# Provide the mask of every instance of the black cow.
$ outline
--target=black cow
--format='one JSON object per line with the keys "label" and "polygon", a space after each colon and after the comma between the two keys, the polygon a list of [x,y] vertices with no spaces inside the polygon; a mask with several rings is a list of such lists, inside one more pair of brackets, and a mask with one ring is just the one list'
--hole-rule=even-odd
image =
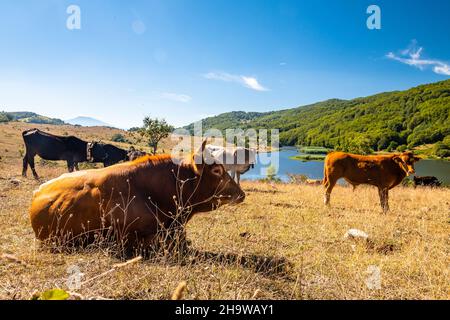
{"label": "black cow", "polygon": [[[37,155],[46,160],[66,160],[69,173],[78,168],[78,163],[87,161],[94,162],[103,162],[105,166],[127,159],[126,158],[126,151],[110,145],[104,145],[96,142],[90,143],[73,136],[59,136],[44,132],[38,129],[31,129],[23,132],[22,135],[25,143],[26,151],[23,161],[23,170],[22,175],[26,176],[28,164],[29,165],[36,179],[40,179],[35,171],[34,158]],[[122,159],[117,160],[121,154],[125,154]],[[123,151],[121,152],[115,149]]]}
{"label": "black cow", "polygon": [[416,186],[425,186],[438,187],[442,184],[441,183],[436,177],[432,176],[414,176],[413,178],[415,187]]}
{"label": "black cow", "polygon": [[137,150],[133,147],[130,147],[129,151],[128,149],[127,157],[129,161],[132,161],[140,157],[147,155],[147,153],[145,151]]}
{"label": "black cow", "polygon": [[[100,146],[103,150],[105,152],[106,156],[102,161],[105,167],[110,166],[117,163],[121,161],[126,161],[128,158],[128,152],[125,150],[117,147],[111,144],[106,144],[98,143],[97,146]],[[91,162],[98,162],[95,159]]]}

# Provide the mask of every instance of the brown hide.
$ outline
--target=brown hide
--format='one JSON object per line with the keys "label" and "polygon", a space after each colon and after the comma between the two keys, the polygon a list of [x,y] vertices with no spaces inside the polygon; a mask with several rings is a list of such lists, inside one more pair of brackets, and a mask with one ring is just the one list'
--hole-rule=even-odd
{"label": "brown hide", "polygon": [[47,240],[56,237],[74,238],[87,234],[113,229],[120,240],[127,240],[130,246],[142,245],[151,246],[160,225],[169,229],[174,226],[174,219],[186,222],[196,213],[211,211],[223,204],[243,202],[245,195],[220,164],[208,165],[195,165],[190,157],[189,161],[183,160],[181,164],[175,164],[169,154],[160,156],[145,156],[134,161],[120,164],[105,168],[66,174],[43,185],[35,192],[30,210],[31,223],[37,238],[41,240]]}
{"label": "brown hide", "polygon": [[326,189],[325,197],[324,201],[328,206],[331,192],[338,179],[343,178],[350,184],[355,187],[361,184],[367,184],[375,186],[379,189],[380,200],[383,211],[388,211],[388,190],[400,184],[407,175],[415,173],[414,164],[419,159],[410,152],[394,155],[387,155],[365,156],[340,152],[333,152],[327,155],[324,165],[324,178],[323,183]]}

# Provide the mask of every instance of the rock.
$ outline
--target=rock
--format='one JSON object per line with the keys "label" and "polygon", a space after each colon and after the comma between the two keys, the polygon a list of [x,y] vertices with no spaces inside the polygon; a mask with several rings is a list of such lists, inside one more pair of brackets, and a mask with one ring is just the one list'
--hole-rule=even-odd
{"label": "rock", "polygon": [[363,231],[356,229],[349,229],[346,233],[345,232],[344,239],[350,239],[348,238],[355,239],[360,239],[367,240],[368,238],[368,234]]}

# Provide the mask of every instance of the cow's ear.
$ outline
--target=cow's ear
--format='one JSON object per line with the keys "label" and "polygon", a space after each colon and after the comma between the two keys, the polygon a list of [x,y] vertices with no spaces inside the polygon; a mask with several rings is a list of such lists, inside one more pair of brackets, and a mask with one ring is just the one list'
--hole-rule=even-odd
{"label": "cow's ear", "polygon": [[198,165],[199,164],[203,164],[204,162],[204,151],[207,143],[207,139],[205,139],[202,143],[202,144],[198,150],[193,154],[193,159],[194,163]]}
{"label": "cow's ear", "polygon": [[417,161],[421,160],[421,158],[416,156],[413,157],[413,158],[416,163]]}
{"label": "cow's ear", "polygon": [[192,154],[191,162],[195,172],[198,175],[202,175],[203,170],[204,166],[204,151],[207,143],[207,139],[205,139],[202,143],[202,144],[198,150]]}

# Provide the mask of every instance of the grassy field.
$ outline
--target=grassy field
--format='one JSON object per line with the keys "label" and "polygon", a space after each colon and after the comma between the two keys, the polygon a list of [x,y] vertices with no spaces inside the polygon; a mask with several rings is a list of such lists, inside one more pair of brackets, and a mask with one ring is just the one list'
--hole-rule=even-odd
{"label": "grassy field", "polygon": [[[191,242],[191,253],[180,262],[173,262],[163,259],[144,260],[118,267],[119,260],[105,247],[93,247],[68,253],[54,253],[40,245],[34,238],[27,212],[33,190],[40,184],[30,178],[21,178],[21,162],[19,149],[23,148],[20,133],[27,124],[11,124],[0,126],[0,294],[0,299],[29,299],[34,293],[57,287],[67,289],[72,270],[77,267],[83,274],[81,288],[72,291],[87,299],[169,299],[180,282],[186,281],[187,289],[184,294],[185,299],[449,299],[449,263],[450,189],[417,189],[398,187],[390,192],[391,213],[381,214],[376,189],[360,187],[354,191],[338,185],[333,192],[331,209],[322,205],[322,188],[313,186],[248,182],[241,183],[247,195],[245,202],[236,206],[225,206],[216,211],[195,216],[188,226],[188,237]],[[51,127],[51,132],[62,133],[66,131],[86,138],[107,139],[114,133],[112,129],[99,128]],[[56,177],[65,171],[64,164],[37,162],[37,169],[44,179]],[[363,229],[369,236],[369,241],[344,239],[345,232],[351,228]],[[380,287],[367,285],[373,277],[373,270],[380,270]]]}

